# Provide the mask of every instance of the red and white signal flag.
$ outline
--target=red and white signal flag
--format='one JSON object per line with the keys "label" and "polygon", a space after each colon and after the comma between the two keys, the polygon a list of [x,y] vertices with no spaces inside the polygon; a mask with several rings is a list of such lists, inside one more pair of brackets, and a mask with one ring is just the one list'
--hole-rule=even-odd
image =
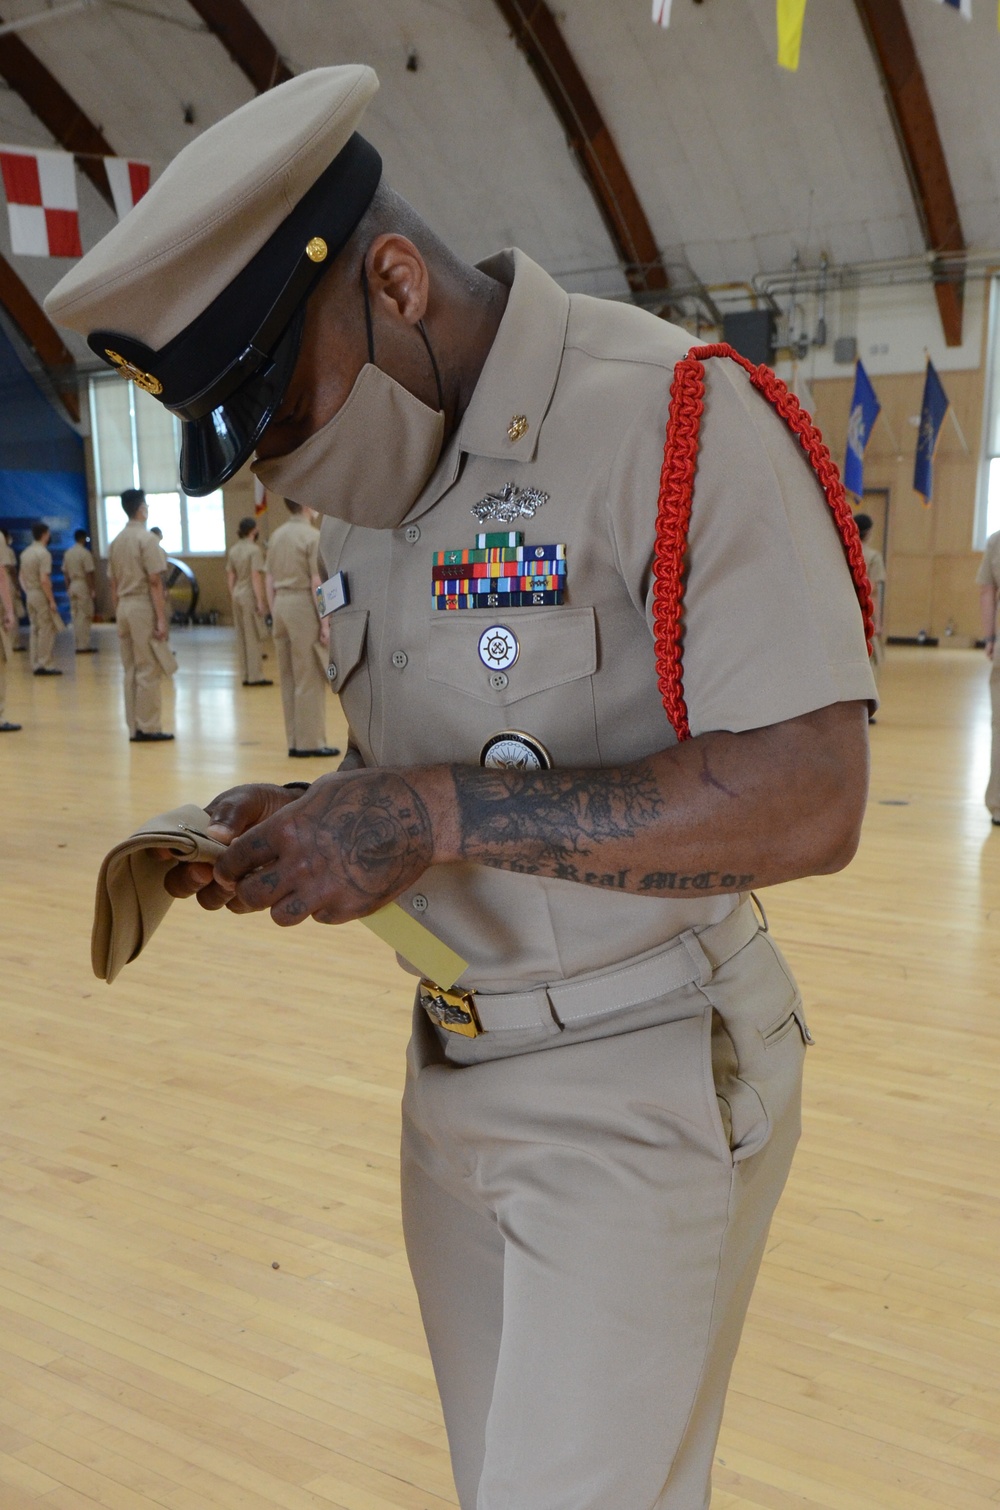
{"label": "red and white signal flag", "polygon": [[148,190],[150,185],[150,164],[110,156],[103,159],[117,214],[120,221],[135,206]]}
{"label": "red and white signal flag", "polygon": [[70,153],[52,150],[0,147],[0,165],[7,201],[12,251],[18,255],[48,257],[82,257],[74,158]]}

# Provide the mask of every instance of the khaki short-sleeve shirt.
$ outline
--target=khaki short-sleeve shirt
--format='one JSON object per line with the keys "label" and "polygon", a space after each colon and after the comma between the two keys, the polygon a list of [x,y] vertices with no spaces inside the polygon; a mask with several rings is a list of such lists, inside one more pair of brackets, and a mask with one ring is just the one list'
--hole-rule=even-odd
{"label": "khaki short-sleeve shirt", "polygon": [[131,519],[109,546],[109,568],[119,598],[150,595],[149,577],[165,570],[167,566],[166,557],[156,539],[141,521]]}
{"label": "khaki short-sleeve shirt", "polygon": [[63,573],[68,583],[80,582],[86,585],[88,573],[93,573],[95,569],[93,554],[87,548],[79,544],[75,544],[66,550],[63,557]]}
{"label": "khaki short-sleeve shirt", "polygon": [[886,571],[882,554],[876,549],[863,544],[862,549],[869,582],[872,589],[886,582]]}
{"label": "khaki short-sleeve shirt", "polygon": [[35,541],[22,552],[20,563],[20,583],[25,592],[41,590],[43,578],[52,576],[52,558],[48,549],[39,542]]}
{"label": "khaki short-sleeve shirt", "polygon": [[312,578],[318,573],[319,533],[309,521],[301,517],[294,517],[274,531],[269,541],[266,559],[266,570],[271,575],[276,590],[312,591]]}
{"label": "khaki short-sleeve shirt", "polygon": [[17,566],[17,559],[13,550],[4,537],[0,536],[0,567],[5,568],[13,568]]}
{"label": "khaki short-sleeve shirt", "polygon": [[259,545],[247,537],[236,542],[231,548],[227,557],[227,565],[236,577],[235,591],[239,592],[252,593],[252,573],[256,571],[264,573],[265,567],[264,555]]}
{"label": "khaki short-sleeve shirt", "polygon": [[987,541],[982,561],[977,572],[976,583],[980,586],[992,586],[998,591],[998,617],[1000,617],[1000,530],[990,536]]}
{"label": "khaki short-sleeve shirt", "polygon": [[[426,488],[398,530],[367,530],[327,517],[322,530],[323,570],[347,573],[351,603],[329,617],[331,677],[366,765],[478,764],[485,742],[504,730],[519,730],[544,744],[556,767],[600,768],[640,759],[675,743],[657,687],[652,620],[652,567],[659,481],[673,367],[692,345],[688,333],[629,306],[566,293],[529,259],[516,252],[489,260],[484,269],[512,286],[507,309],[468,408]],[[777,723],[842,700],[876,700],[858,602],[832,515],[810,465],[793,436],[735,363],[710,361],[690,534],[684,630],[684,685],[692,732],[751,729]],[[432,867],[399,900],[471,963],[463,980],[487,990],[515,989],[608,966],[725,917],[738,904],[745,876],[692,877],[682,894],[661,897],[625,892],[621,875],[591,874],[569,853],[559,879],[465,863]],[[432,596],[433,553],[473,548],[477,532],[522,532],[525,545],[550,560],[552,545],[565,549],[565,603],[440,610]],[[512,485],[532,513],[512,523],[478,522],[472,511]],[[518,652],[507,665],[491,660],[493,640]],[[732,893],[705,897],[703,889],[722,882]]]}

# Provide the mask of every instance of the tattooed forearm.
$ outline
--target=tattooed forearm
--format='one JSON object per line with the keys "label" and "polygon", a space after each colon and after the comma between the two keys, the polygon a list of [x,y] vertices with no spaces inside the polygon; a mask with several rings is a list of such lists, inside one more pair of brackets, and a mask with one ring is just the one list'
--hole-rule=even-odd
{"label": "tattooed forearm", "polygon": [[527,773],[507,770],[454,769],[462,848],[465,857],[508,865],[515,858],[522,868],[543,867],[546,874],[556,874],[555,866],[569,867],[590,856],[598,845],[618,841],[632,841],[662,814],[663,802],[655,777],[646,764],[608,770]]}

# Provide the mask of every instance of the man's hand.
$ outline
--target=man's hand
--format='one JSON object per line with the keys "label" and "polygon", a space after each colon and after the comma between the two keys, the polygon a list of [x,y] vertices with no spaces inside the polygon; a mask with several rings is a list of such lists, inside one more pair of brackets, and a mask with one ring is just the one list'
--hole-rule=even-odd
{"label": "man's hand", "polygon": [[[213,799],[205,808],[213,822],[207,830],[209,836],[227,845],[251,828],[295,801],[297,793],[279,786],[260,783],[243,785],[227,790]],[[216,883],[212,864],[183,862],[176,865],[168,872],[164,882],[165,888],[175,899],[197,895],[199,904],[208,910],[219,910],[232,900],[232,888],[223,890]]]}
{"label": "man's hand", "polygon": [[447,769],[424,769],[418,773],[386,770],[329,774],[315,781],[306,793],[234,840],[215,865],[215,884],[233,912],[269,910],[275,923],[292,926],[311,916],[322,923],[338,923],[367,915],[394,898],[417,879],[434,860],[432,821],[416,782],[433,804],[452,786]]}

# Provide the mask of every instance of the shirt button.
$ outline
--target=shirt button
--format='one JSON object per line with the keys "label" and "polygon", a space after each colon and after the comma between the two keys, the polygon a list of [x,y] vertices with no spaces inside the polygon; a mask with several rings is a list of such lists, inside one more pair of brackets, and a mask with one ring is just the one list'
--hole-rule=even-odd
{"label": "shirt button", "polygon": [[422,913],[428,911],[429,903],[427,897],[423,894],[418,893],[412,897],[411,902],[413,910]]}
{"label": "shirt button", "polygon": [[415,524],[410,524],[406,529],[404,533],[404,537],[407,543],[412,545],[417,543],[420,539],[421,533],[419,526]]}
{"label": "shirt button", "polygon": [[408,662],[408,658],[405,652],[398,650],[393,653],[391,658],[392,664],[395,668],[400,669],[405,668]]}
{"label": "shirt button", "polygon": [[508,685],[508,677],[503,671],[498,671],[491,674],[489,678],[489,683],[492,689],[498,691],[504,690]]}
{"label": "shirt button", "polygon": [[336,680],[338,672],[338,669],[335,663],[329,662],[327,669],[327,673],[328,679],[332,682]]}

